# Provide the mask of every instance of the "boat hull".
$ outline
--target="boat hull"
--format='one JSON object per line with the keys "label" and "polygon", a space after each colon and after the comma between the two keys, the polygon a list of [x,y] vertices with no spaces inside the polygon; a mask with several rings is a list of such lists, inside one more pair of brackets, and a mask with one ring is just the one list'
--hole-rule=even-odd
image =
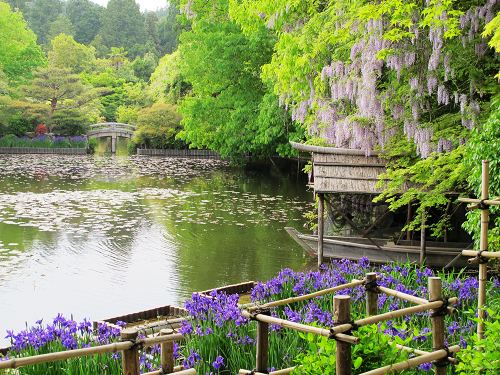
{"label": "boat hull", "polygon": [[[323,259],[328,260],[332,260],[347,259],[355,261],[359,261],[362,257],[367,257],[371,263],[382,264],[390,263],[394,261],[402,263],[411,262],[409,263],[420,264],[420,243],[413,241],[402,241],[397,245],[386,239],[373,239],[374,242],[384,250],[382,251],[369,240],[365,238],[349,237],[341,237],[325,236],[323,239]],[[425,266],[436,268],[450,267],[459,268],[470,267],[467,261],[468,258],[461,256],[461,251],[466,248],[469,244],[457,243],[429,242],[426,245],[426,253]],[[312,257],[317,258],[318,240],[317,236],[313,235],[303,235],[294,228],[285,228],[292,238],[302,246]]]}

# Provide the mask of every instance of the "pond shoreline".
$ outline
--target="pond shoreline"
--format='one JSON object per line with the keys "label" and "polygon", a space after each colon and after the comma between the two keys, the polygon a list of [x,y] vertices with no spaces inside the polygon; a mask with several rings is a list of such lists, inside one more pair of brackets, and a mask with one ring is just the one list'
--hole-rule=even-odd
{"label": "pond shoreline", "polygon": [[87,155],[87,148],[39,148],[17,147],[0,147],[0,154],[48,154],[71,155]]}

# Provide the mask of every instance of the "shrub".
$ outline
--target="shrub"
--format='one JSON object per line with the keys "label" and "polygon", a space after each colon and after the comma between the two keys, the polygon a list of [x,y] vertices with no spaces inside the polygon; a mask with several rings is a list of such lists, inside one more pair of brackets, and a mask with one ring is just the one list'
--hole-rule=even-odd
{"label": "shrub", "polygon": [[93,154],[94,153],[96,148],[97,148],[99,143],[97,139],[95,138],[90,138],[88,141],[88,152],[89,154]]}
{"label": "shrub", "polygon": [[51,147],[54,148],[68,148],[69,146],[69,142],[67,138],[65,137],[56,137],[52,139],[51,143]]}
{"label": "shrub", "polygon": [[127,144],[127,151],[129,155],[135,155],[137,152],[137,144],[133,141],[129,141]]}

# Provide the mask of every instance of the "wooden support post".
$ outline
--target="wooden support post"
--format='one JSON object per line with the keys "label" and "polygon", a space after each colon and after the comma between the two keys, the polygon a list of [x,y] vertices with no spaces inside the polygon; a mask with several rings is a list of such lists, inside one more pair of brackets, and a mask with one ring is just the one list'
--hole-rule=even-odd
{"label": "wooden support post", "polygon": [[257,321],[257,343],[256,366],[256,372],[267,373],[268,371],[268,338],[269,332],[268,334],[269,323],[260,321]]}
{"label": "wooden support post", "polygon": [[[486,316],[485,311],[483,308],[486,302],[487,265],[487,263],[481,263],[480,261],[478,278],[479,283],[478,294],[478,319],[485,320]],[[488,251],[488,237],[489,215],[489,205],[485,208],[481,209],[481,227],[480,246],[480,250]],[[482,194],[481,199],[489,199],[489,161],[483,159],[482,166]],[[484,323],[479,323],[477,329],[477,335],[479,340],[484,337],[485,326]]]}
{"label": "wooden support post", "polygon": [[[445,347],[445,334],[444,315],[432,316],[435,310],[431,310],[431,318],[433,330],[433,349],[434,351],[442,349]],[[431,301],[438,300],[442,299],[442,282],[440,277],[429,277],[428,281],[429,295],[429,300]],[[440,365],[442,366],[434,365],[435,375],[447,375],[447,365]]]}
{"label": "wooden support post", "polygon": [[425,225],[426,217],[425,210],[422,214],[421,233],[420,253],[420,265],[422,266],[424,263],[426,255],[426,241],[425,236],[426,238],[425,229]]}
{"label": "wooden support post", "polygon": [[[352,361],[351,344],[339,341],[337,341],[336,346],[336,375],[351,375],[352,367]],[[351,321],[350,306],[350,296],[343,295],[339,295],[334,297],[334,321],[341,324]]]}
{"label": "wooden support post", "polygon": [[[123,375],[140,375],[139,358],[139,354],[137,346],[134,346],[129,349],[122,351],[122,363]],[[123,329],[120,334],[122,341],[135,341],[138,336],[138,332],[134,329]]]}
{"label": "wooden support post", "polygon": [[[407,221],[407,227],[410,223],[412,218],[412,204],[410,201],[408,204]],[[411,240],[411,231],[408,227],[407,230],[407,240]]]}
{"label": "wooden support post", "polygon": [[[366,315],[369,316],[377,315],[378,309],[378,295],[374,287],[368,287],[366,290]],[[366,279],[367,285],[375,285],[377,280],[377,273],[366,273]]]}
{"label": "wooden support post", "polygon": [[[164,374],[169,374],[174,372],[174,352],[173,348],[174,342],[170,341],[161,344],[161,369]],[[162,329],[160,332],[160,336],[171,335],[174,331],[171,329]]]}
{"label": "wooden support post", "polygon": [[324,197],[322,193],[319,193],[318,196],[318,270],[320,270],[320,266],[322,265],[323,261],[323,239],[324,233],[323,235],[324,225]]}

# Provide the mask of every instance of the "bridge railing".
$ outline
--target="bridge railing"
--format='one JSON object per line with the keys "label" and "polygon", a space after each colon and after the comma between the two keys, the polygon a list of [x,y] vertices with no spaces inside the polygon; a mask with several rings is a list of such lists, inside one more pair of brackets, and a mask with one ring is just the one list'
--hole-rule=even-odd
{"label": "bridge railing", "polygon": [[109,128],[114,129],[112,128],[131,129],[136,130],[137,128],[136,126],[128,124],[112,122],[108,122],[106,123],[102,123],[90,125],[90,128]]}

